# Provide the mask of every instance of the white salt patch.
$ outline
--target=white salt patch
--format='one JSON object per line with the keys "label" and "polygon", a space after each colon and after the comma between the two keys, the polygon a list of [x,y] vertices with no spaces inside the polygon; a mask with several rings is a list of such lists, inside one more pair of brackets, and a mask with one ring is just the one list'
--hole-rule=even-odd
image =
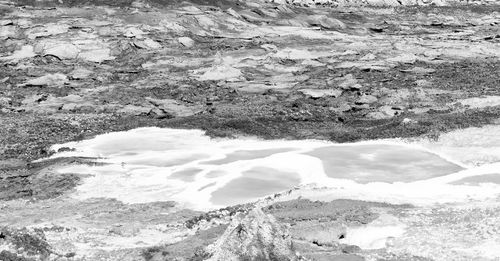
{"label": "white salt patch", "polygon": [[471,167],[479,165],[492,163],[500,161],[500,125],[490,125],[479,128],[470,128],[455,130],[441,135],[437,141],[421,140],[417,141],[418,144],[446,158],[452,158],[456,161],[467,166]]}
{"label": "white salt patch", "polygon": [[[210,139],[201,131],[152,128],[142,128],[129,131],[104,134],[93,139],[53,146],[54,151],[65,146],[76,150],[57,153],[52,157],[97,157],[97,161],[108,164],[100,166],[75,165],[59,169],[63,173],[91,174],[72,196],[79,199],[98,197],[115,198],[128,203],[137,203],[174,200],[190,208],[202,210],[225,206],[214,204],[212,197],[216,191],[219,200],[223,191],[238,192],[228,187],[244,178],[251,178],[254,185],[266,180],[271,180],[268,186],[259,187],[259,195],[265,191],[269,194],[277,193],[276,189],[296,182],[271,182],[285,173],[298,178],[300,185],[313,184],[329,187],[328,198],[346,198],[397,203],[430,204],[452,202],[464,202],[473,199],[485,199],[498,196],[500,186],[496,184],[471,186],[454,184],[457,180],[478,175],[495,173],[498,168],[496,164],[456,172],[460,167],[422,147],[397,141],[373,141],[350,144],[338,144],[314,140],[290,141],[283,140],[265,141],[253,139]],[[249,195],[243,191],[238,197],[243,202],[258,200],[256,196]],[[190,177],[180,178],[178,173],[186,173]],[[415,170],[420,163],[429,166]],[[395,149],[403,154],[394,158]],[[322,148],[321,156],[313,154]],[[349,168],[335,166],[348,164]],[[395,160],[402,166],[395,167]],[[190,173],[193,168],[200,171]],[[249,171],[256,177],[248,176]],[[448,167],[451,172],[446,173]]]}
{"label": "white salt patch", "polygon": [[477,97],[465,99],[459,101],[457,101],[463,105],[468,106],[471,108],[482,108],[494,106],[500,106],[500,96],[488,96],[484,97]]}
{"label": "white salt patch", "polygon": [[464,249],[459,249],[462,251],[468,253],[472,256],[479,256],[487,258],[493,260],[498,260],[500,256],[500,239],[498,238],[496,239],[490,239],[472,247]]}
{"label": "white salt patch", "polygon": [[391,242],[392,239],[402,236],[405,232],[406,225],[400,222],[396,217],[386,214],[382,214],[379,218],[367,225],[359,227],[348,228],[345,237],[340,242],[345,244],[356,245],[363,249],[379,249],[387,247]]}

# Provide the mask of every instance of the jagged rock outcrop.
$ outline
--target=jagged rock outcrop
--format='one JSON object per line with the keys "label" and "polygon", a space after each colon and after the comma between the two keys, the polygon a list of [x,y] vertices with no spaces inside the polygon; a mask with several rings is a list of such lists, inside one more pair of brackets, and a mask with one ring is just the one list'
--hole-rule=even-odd
{"label": "jagged rock outcrop", "polygon": [[291,239],[286,228],[279,224],[272,215],[265,214],[261,209],[257,208],[248,213],[246,216],[235,218],[221,237],[213,244],[207,247],[207,251],[211,254],[210,260],[214,261],[223,260],[304,260],[295,253]]}

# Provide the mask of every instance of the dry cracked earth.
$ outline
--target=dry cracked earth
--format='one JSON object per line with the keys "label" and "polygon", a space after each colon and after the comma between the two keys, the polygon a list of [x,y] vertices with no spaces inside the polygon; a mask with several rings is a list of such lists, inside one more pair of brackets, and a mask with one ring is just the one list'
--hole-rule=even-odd
{"label": "dry cracked earth", "polygon": [[[412,206],[345,200],[324,202],[301,199],[280,202],[271,200],[263,206],[248,204],[207,212],[183,209],[174,202],[126,204],[116,200],[102,198],[79,201],[66,196],[82,181],[80,175],[58,175],[53,167],[74,163],[97,164],[87,157],[35,161],[55,153],[48,148],[53,144],[90,138],[98,134],[147,126],[203,129],[212,137],[255,136],[266,139],[320,139],[342,142],[395,137],[433,137],[454,129],[497,123],[500,113],[500,56],[500,6],[498,2],[373,1],[282,1],[192,0],[186,1],[146,0],[142,1],[122,0],[1,0],[0,6],[0,261],[50,260],[433,260],[427,257],[394,253],[383,250],[364,250],[354,245],[341,243],[346,228],[367,224],[388,213],[403,216],[412,210]],[[495,213],[477,213],[469,219],[488,218]]]}

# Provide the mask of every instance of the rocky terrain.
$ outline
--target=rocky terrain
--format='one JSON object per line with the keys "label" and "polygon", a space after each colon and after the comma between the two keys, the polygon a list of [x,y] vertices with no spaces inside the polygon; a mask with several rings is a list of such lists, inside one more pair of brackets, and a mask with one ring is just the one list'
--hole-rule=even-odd
{"label": "rocky terrain", "polygon": [[[497,123],[500,115],[500,6],[497,1],[269,1],[203,0],[178,1],[44,0],[2,0],[0,6],[0,211],[0,260],[284,260],[429,260],[425,257],[379,251],[366,251],[342,241],[346,228],[367,224],[381,217],[403,216],[412,211],[411,206],[351,201],[317,202],[303,199],[254,205],[242,205],[206,213],[183,209],[174,202],[127,204],[109,199],[75,200],[65,195],[81,182],[81,175],[57,175],[53,167],[73,163],[98,164],[87,158],[69,158],[35,161],[55,153],[49,149],[53,144],[90,138],[98,134],[147,126],[203,129],[212,137],[255,136],[266,139],[320,139],[342,142],[384,138],[434,137],[451,130]],[[488,219],[493,213],[481,213],[481,218]]]}

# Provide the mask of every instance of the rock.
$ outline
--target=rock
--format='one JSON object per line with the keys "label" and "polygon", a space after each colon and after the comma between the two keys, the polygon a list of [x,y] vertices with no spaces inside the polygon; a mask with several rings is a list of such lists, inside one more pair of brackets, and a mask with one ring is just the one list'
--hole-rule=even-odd
{"label": "rock", "polygon": [[340,87],[345,90],[353,90],[351,89],[357,90],[361,88],[362,86],[359,84],[357,79],[351,74],[350,74],[345,75],[345,76],[337,78],[334,80],[341,82],[337,85]]}
{"label": "rock", "polygon": [[28,81],[23,85],[28,86],[46,86],[57,87],[61,87],[65,84],[68,83],[68,79],[66,75],[58,73],[54,73],[56,74],[51,74],[45,75]]}
{"label": "rock", "polygon": [[20,50],[16,50],[12,55],[4,57],[1,57],[0,60],[19,60],[27,58],[31,58],[35,56],[36,56],[33,46],[29,45],[24,45],[26,46],[22,46]]}
{"label": "rock", "polygon": [[202,110],[200,107],[192,106],[187,106],[182,104],[175,100],[171,99],[156,99],[148,97],[145,99],[147,100],[152,104],[157,107],[165,114],[176,117],[183,117],[190,116],[194,115]]}
{"label": "rock", "polygon": [[310,15],[312,16],[308,16],[307,20],[310,25],[313,26],[321,26],[322,28],[334,30],[344,29],[347,27],[344,23],[339,20],[332,18],[328,17],[325,15]]}
{"label": "rock", "polygon": [[359,59],[359,60],[368,61],[376,59],[376,56],[374,54],[370,53],[368,54],[367,54]]}
{"label": "rock", "polygon": [[0,107],[9,107],[10,105],[11,99],[7,97],[0,97]]}
{"label": "rock", "polygon": [[404,118],[401,123],[404,125],[411,124],[415,124],[419,122],[409,118]]}
{"label": "rock", "polygon": [[419,79],[421,80],[416,80],[415,83],[418,87],[428,87],[432,86],[432,82],[429,81],[424,79]]}
{"label": "rock", "polygon": [[83,68],[78,68],[74,70],[69,74],[69,77],[74,80],[82,80],[87,79],[92,73],[93,75],[93,71],[88,70]]}
{"label": "rock", "polygon": [[233,9],[232,8],[228,8],[225,12],[236,18],[240,19],[242,18],[240,14]]}
{"label": "rock", "polygon": [[180,37],[179,39],[178,37],[178,42],[184,46],[189,48],[193,46],[194,46],[195,41],[188,37]]}
{"label": "rock", "polygon": [[239,12],[239,14],[247,21],[251,23],[263,23],[268,22],[271,20],[262,17],[262,16],[255,12],[251,11],[244,10]]}
{"label": "rock", "polygon": [[262,210],[258,208],[250,211],[245,217],[235,217],[222,236],[214,243],[207,247],[207,251],[211,256],[208,260],[216,261],[231,260],[301,260],[293,250],[291,238],[285,228],[278,223],[273,216],[265,214]]}
{"label": "rock", "polygon": [[158,42],[148,38],[144,39],[146,40],[139,41],[135,41],[134,44],[137,47],[143,49],[161,49],[162,47],[162,45]]}
{"label": "rock", "polygon": [[1,226],[0,231],[0,236],[1,234],[0,243],[0,260],[10,261],[37,260],[49,260],[49,257],[53,251],[53,249],[47,241],[43,230],[34,228],[14,228]]}
{"label": "rock", "polygon": [[75,45],[80,51],[80,52],[77,58],[92,62],[101,62],[109,60],[113,60],[116,58],[111,55],[111,50],[109,44],[102,39],[96,38],[94,39],[83,39],[73,40],[71,43]]}
{"label": "rock", "polygon": [[308,60],[304,60],[301,64],[307,66],[318,67],[325,66],[325,64],[315,60],[306,59]]}
{"label": "rock", "polygon": [[93,105],[85,101],[81,96],[72,94],[70,95],[61,97],[47,96],[49,97],[36,95],[23,100],[23,105],[24,110],[29,112],[46,113],[51,113],[62,110],[70,111],[86,106],[93,108]]}
{"label": "rock", "polygon": [[12,25],[14,24],[12,20],[8,19],[4,20],[0,20],[0,26],[5,26]]}
{"label": "rock", "polygon": [[236,68],[232,67],[228,65],[223,64],[218,66],[213,67],[208,70],[202,75],[199,78],[199,80],[204,81],[215,80],[213,81],[224,80],[237,80],[242,74],[240,70]]}
{"label": "rock", "polygon": [[135,1],[131,3],[131,6],[134,8],[138,8],[140,9],[145,8],[149,8],[151,7],[147,2],[140,0],[136,1]]}
{"label": "rock", "polygon": [[201,14],[204,12],[197,7],[192,5],[188,5],[190,6],[186,6],[181,8],[180,9],[187,13],[192,14]]}
{"label": "rock", "polygon": [[213,29],[218,27],[218,25],[215,19],[215,17],[207,15],[196,15],[195,18],[198,24],[198,27],[208,30],[213,30]]}
{"label": "rock", "polygon": [[133,38],[142,39],[144,34],[146,34],[145,32],[140,29],[136,27],[128,27],[130,28],[126,28],[123,34],[127,37],[129,38]]}
{"label": "rock", "polygon": [[401,110],[398,109],[400,108],[393,108],[395,107],[385,105],[378,108],[378,111],[368,113],[367,116],[368,117],[374,119],[386,119],[391,118],[399,114]]}
{"label": "rock", "polygon": [[148,107],[132,105],[129,104],[129,105],[124,106],[123,108],[117,111],[119,113],[131,115],[137,115],[135,116],[142,115],[146,115],[150,113],[152,109],[153,108]]}
{"label": "rock", "polygon": [[275,45],[271,44],[264,44],[260,46],[262,48],[267,51],[277,51],[278,49],[279,48]]}
{"label": "rock", "polygon": [[115,59],[111,54],[111,50],[106,48],[102,48],[104,49],[99,49],[86,51],[82,52],[78,55],[78,58],[89,61],[94,62],[102,62],[107,60],[111,60]]}
{"label": "rock", "polygon": [[417,67],[419,66],[409,69],[405,70],[401,70],[402,72],[406,72],[418,74],[422,74],[422,75],[434,73],[436,70],[431,68]]}
{"label": "rock", "polygon": [[366,104],[370,104],[376,102],[378,100],[375,96],[371,95],[363,95],[354,103],[360,105]]}
{"label": "rock", "polygon": [[313,243],[320,246],[324,245],[329,246],[338,243],[340,238],[344,237],[346,234],[346,227],[342,223],[330,222],[325,222],[321,223],[317,221],[307,221],[303,222],[299,222],[295,225],[291,227],[290,232],[293,237]]}
{"label": "rock", "polygon": [[329,110],[339,113],[341,113],[349,111],[352,109],[352,105],[351,107],[350,105],[346,103],[342,103],[337,107],[330,107]]}
{"label": "rock", "polygon": [[310,98],[317,99],[323,97],[339,97],[343,92],[342,90],[336,89],[302,89],[298,91],[301,92],[306,95],[312,97]]}
{"label": "rock", "polygon": [[415,63],[417,59],[417,56],[413,54],[409,53],[405,53],[391,58],[386,59],[388,60],[386,61],[399,63],[410,64]]}
{"label": "rock", "polygon": [[35,50],[45,55],[53,55],[61,59],[74,59],[78,57],[80,50],[74,45],[70,43],[62,41],[44,41],[46,42],[42,42],[35,47]]}
{"label": "rock", "polygon": [[27,30],[25,33],[28,39],[35,39],[40,37],[44,37],[61,34],[68,32],[69,28],[69,26],[64,24],[47,24],[42,27],[37,27]]}
{"label": "rock", "polygon": [[274,55],[278,58],[294,60],[311,59],[313,55],[312,54],[312,53],[307,50],[303,50],[288,48],[284,48],[286,49],[280,50]]}
{"label": "rock", "polygon": [[0,29],[0,39],[6,39],[10,37],[15,36],[17,32],[17,30],[15,26],[1,26]]}

